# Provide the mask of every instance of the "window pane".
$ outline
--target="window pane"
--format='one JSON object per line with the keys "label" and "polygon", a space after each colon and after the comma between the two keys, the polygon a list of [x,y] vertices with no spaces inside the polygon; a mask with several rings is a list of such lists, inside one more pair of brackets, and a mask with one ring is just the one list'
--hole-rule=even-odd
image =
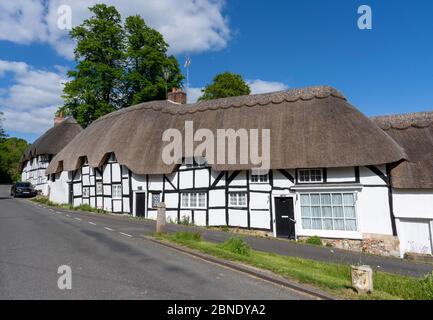
{"label": "window pane", "polygon": [[331,195],[329,194],[321,194],[321,204],[324,205],[330,205],[331,203]]}
{"label": "window pane", "polygon": [[319,230],[323,229],[322,228],[322,221],[319,217],[319,219],[314,219],[313,217],[312,222],[312,229]]}
{"label": "window pane", "polygon": [[242,206],[246,206],[246,195],[245,193],[241,193],[240,195],[239,193],[239,205]]}
{"label": "window pane", "polygon": [[335,219],[334,222],[334,230],[343,230],[344,232],[345,228],[344,221],[343,219]]}
{"label": "window pane", "polygon": [[301,213],[302,217],[311,217],[311,213],[310,208],[311,207],[303,206],[301,208]]}
{"label": "window pane", "polygon": [[152,207],[155,207],[153,208],[157,207],[157,206],[160,201],[160,194],[152,194]]}
{"label": "window pane", "polygon": [[199,202],[198,206],[201,207],[206,207],[206,200],[205,202],[206,197],[205,193],[199,193]]}
{"label": "window pane", "polygon": [[352,206],[354,205],[354,195],[352,194],[345,194],[343,195],[344,203],[345,205]]}
{"label": "window pane", "polygon": [[342,195],[340,194],[332,194],[332,201],[334,205],[342,205]]}
{"label": "window pane", "polygon": [[321,216],[321,208],[319,207],[311,207],[312,218],[313,217],[315,217],[320,218]]}
{"label": "window pane", "polygon": [[311,219],[307,219],[303,218],[302,221],[302,225],[303,229],[311,229]]}
{"label": "window pane", "polygon": [[311,194],[311,205],[320,205],[320,198],[319,194]]}
{"label": "window pane", "polygon": [[197,207],[197,194],[195,193],[191,193],[190,196],[190,206],[193,207]]}
{"label": "window pane", "polygon": [[229,194],[230,201],[230,205],[232,206],[236,206],[237,204],[236,194]]}
{"label": "window pane", "polygon": [[182,194],[182,205],[183,207],[187,207],[189,206],[188,199],[188,194],[184,194],[186,193]]}
{"label": "window pane", "polygon": [[333,207],[333,216],[339,218],[343,218],[344,216],[343,211],[343,207]]}
{"label": "window pane", "polygon": [[356,218],[355,212],[355,208],[353,207],[345,207],[344,210],[346,219],[347,218]]}
{"label": "window pane", "polygon": [[346,226],[346,230],[349,231],[356,231],[356,220],[349,219],[351,220],[345,220]]}
{"label": "window pane", "polygon": [[332,218],[332,210],[330,206],[325,206],[327,207],[322,207],[322,215],[323,217],[327,217]]}
{"label": "window pane", "polygon": [[309,196],[308,194],[301,194],[300,198],[301,200],[301,204],[304,205],[310,205]]}
{"label": "window pane", "polygon": [[333,230],[333,224],[332,219],[324,219],[323,222],[323,229],[326,230]]}

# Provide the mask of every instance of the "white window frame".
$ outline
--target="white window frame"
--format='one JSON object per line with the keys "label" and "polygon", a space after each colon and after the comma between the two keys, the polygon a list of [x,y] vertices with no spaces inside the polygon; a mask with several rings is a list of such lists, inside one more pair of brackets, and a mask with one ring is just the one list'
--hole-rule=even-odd
{"label": "white window frame", "polygon": [[86,186],[84,188],[83,186],[82,193],[82,197],[89,198],[90,196],[90,187]]}
{"label": "white window frame", "polygon": [[[315,169],[298,169],[297,173],[298,183],[306,184],[323,183],[324,181],[323,169],[317,168]],[[319,171],[320,173],[320,180],[316,180],[312,181],[311,178],[313,176],[317,176],[317,174],[315,173],[313,174],[311,173],[315,171]],[[301,178],[302,172],[308,172],[308,181],[306,180],[302,181]]]}
{"label": "white window frame", "polygon": [[[358,200],[358,193],[354,191],[329,191],[308,191],[299,193],[299,210],[300,226],[303,231],[310,232],[314,233],[320,236],[319,232],[320,233],[337,233],[342,234],[349,233],[354,234],[359,233]],[[320,203],[319,205],[321,214],[320,218],[322,222],[322,229],[304,228],[302,219],[308,219],[302,215],[302,208],[303,206],[301,198],[302,195],[308,195],[311,197],[312,193],[314,195],[319,195]],[[355,217],[353,218],[346,218],[346,215],[344,211],[344,207],[349,207],[344,204],[344,194],[349,194],[353,195],[353,205]],[[332,194],[341,194],[342,198],[342,204],[333,205]],[[328,194],[332,197],[329,205],[322,205],[321,201],[321,195]],[[346,220],[350,220],[355,221],[356,226],[355,230],[346,230]],[[332,219],[333,227],[332,229],[327,229],[323,228],[323,221],[327,219]],[[343,212],[343,216],[336,219],[334,215],[334,207],[341,207]],[[323,217],[322,207],[331,207],[331,218],[327,217]],[[335,220],[343,220],[344,226],[344,230],[339,229],[335,229],[334,224]],[[312,212],[311,211],[309,219],[313,220]],[[310,211],[312,207],[317,207],[316,205],[312,206],[310,201]]]}
{"label": "white window frame", "polygon": [[[206,192],[182,192],[181,195],[181,208],[184,209],[206,209],[207,198]],[[200,206],[200,195],[203,195],[203,206]],[[195,195],[195,205],[192,204],[193,200],[192,202],[193,195]],[[186,205],[184,201],[186,199],[187,204]]]}
{"label": "white window frame", "polygon": [[[112,199],[122,199],[122,184],[112,184],[112,196],[111,194]],[[120,190],[120,196],[117,194],[115,196],[115,193],[118,193],[116,192]],[[117,187],[120,188],[115,192],[115,190]]]}
{"label": "white window frame", "polygon": [[[229,195],[229,207],[244,208],[246,208],[248,205],[248,199],[247,192],[230,192]],[[241,196],[245,197],[243,203],[241,203]]]}
{"label": "white window frame", "polygon": [[[96,181],[95,186],[96,195],[98,196],[103,195],[103,182],[101,181]],[[100,191],[99,193],[98,186],[100,186]]]}
{"label": "white window frame", "polygon": [[254,184],[265,184],[269,183],[269,174],[259,175],[251,174],[250,177],[250,182]]}

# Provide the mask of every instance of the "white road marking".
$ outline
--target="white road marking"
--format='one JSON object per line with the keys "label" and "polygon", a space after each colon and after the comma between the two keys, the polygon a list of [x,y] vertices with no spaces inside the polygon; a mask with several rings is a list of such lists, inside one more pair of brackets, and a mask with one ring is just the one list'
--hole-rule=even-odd
{"label": "white road marking", "polygon": [[87,222],[92,225],[96,225],[96,223],[92,222]]}
{"label": "white road marking", "polygon": [[67,217],[72,217],[68,214],[66,214]]}
{"label": "white road marking", "polygon": [[79,221],[83,220],[80,218],[74,218],[75,220]]}
{"label": "white road marking", "polygon": [[121,232],[119,232],[120,234],[128,237],[132,237],[132,235]]}
{"label": "white road marking", "polygon": [[55,211],[57,212],[56,213],[61,214],[63,213],[59,211]]}
{"label": "white road marking", "polygon": [[113,231],[115,230],[108,227],[105,227],[103,228],[109,231]]}
{"label": "white road marking", "polygon": [[50,211],[55,211],[53,209],[49,208]]}

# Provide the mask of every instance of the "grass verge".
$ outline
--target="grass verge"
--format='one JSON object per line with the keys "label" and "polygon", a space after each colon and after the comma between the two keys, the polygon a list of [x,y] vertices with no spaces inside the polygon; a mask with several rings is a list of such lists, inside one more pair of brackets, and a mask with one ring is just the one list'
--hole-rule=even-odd
{"label": "grass verge", "polygon": [[65,209],[70,210],[81,211],[92,212],[102,214],[107,214],[108,212],[104,210],[94,208],[87,204],[83,204],[79,206],[73,206],[69,204],[58,204],[51,201],[46,197],[42,196],[38,196],[36,197],[31,199],[31,201],[38,203],[43,204],[47,206]]}
{"label": "grass verge", "polygon": [[309,260],[253,250],[242,240],[238,238],[232,238],[222,244],[217,244],[203,241],[200,234],[183,232],[172,234],[155,234],[157,239],[175,243],[216,257],[245,264],[270,271],[290,279],[303,283],[310,284],[339,297],[349,299],[397,299],[420,300],[433,300],[433,274],[423,279],[421,279],[374,271],[374,292],[369,294],[356,294],[351,286],[351,271],[348,265],[326,263]]}

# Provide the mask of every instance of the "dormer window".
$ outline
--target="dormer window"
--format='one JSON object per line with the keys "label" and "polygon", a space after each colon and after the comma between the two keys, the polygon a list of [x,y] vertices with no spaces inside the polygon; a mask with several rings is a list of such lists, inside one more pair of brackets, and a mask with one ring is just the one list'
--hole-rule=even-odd
{"label": "dormer window", "polygon": [[267,174],[263,175],[256,175],[252,174],[251,177],[251,183],[267,183],[269,179],[268,180],[268,176]]}
{"label": "dormer window", "polygon": [[319,183],[323,182],[323,170],[321,169],[299,169],[298,172],[298,182],[301,183]]}

